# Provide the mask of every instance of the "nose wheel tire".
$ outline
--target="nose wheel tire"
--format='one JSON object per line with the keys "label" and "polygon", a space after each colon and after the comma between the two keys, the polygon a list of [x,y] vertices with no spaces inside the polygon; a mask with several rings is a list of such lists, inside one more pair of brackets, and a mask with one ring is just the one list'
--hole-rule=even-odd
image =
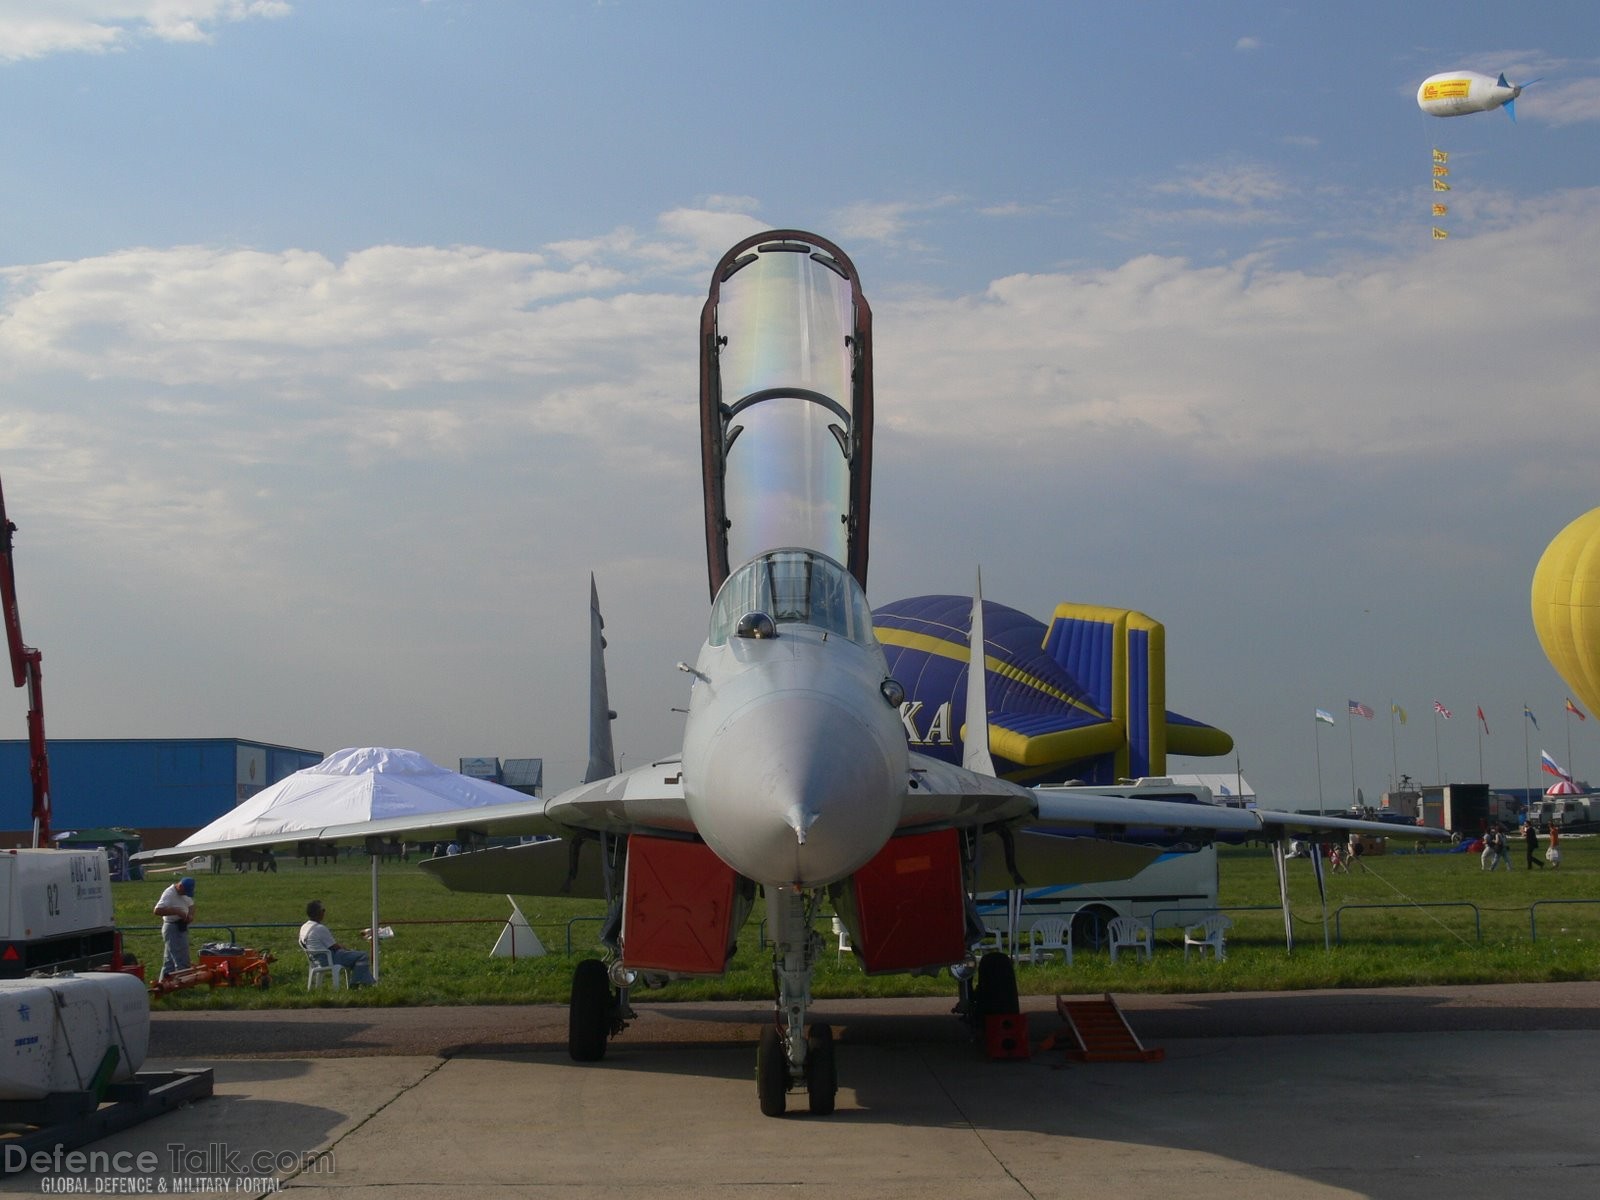
{"label": "nose wheel tire", "polygon": [[613,1000],[607,968],[599,959],[587,959],[578,963],[574,972],[569,1007],[569,1055],[574,1061],[585,1062],[599,1061],[604,1056],[610,1031]]}
{"label": "nose wheel tire", "polygon": [[807,1059],[805,1063],[809,1110],[813,1115],[828,1115],[834,1113],[837,1088],[837,1079],[834,1052],[834,1043],[831,1026],[824,1023],[815,1023],[809,1029]]}
{"label": "nose wheel tire", "polygon": [[775,1025],[768,1025],[763,1029],[757,1050],[756,1079],[761,1112],[766,1116],[777,1117],[785,1115],[786,1097],[789,1084],[789,1064],[782,1037]]}

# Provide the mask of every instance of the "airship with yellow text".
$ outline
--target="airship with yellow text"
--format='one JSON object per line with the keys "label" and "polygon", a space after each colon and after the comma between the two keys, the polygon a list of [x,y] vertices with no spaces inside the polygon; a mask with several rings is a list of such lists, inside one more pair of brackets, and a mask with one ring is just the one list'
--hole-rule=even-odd
{"label": "airship with yellow text", "polygon": [[1514,101],[1533,80],[1521,85],[1509,84],[1503,72],[1496,78],[1467,70],[1455,70],[1432,75],[1423,81],[1417,92],[1417,103],[1424,112],[1440,117],[1450,117],[1484,112],[1503,107],[1508,117],[1515,123]]}

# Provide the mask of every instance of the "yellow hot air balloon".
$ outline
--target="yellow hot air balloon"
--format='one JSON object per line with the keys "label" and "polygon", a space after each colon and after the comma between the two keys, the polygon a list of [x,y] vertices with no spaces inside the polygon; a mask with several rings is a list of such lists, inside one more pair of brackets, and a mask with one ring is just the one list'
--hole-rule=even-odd
{"label": "yellow hot air balloon", "polygon": [[1534,572],[1531,593],[1532,619],[1540,644],[1555,669],[1592,711],[1600,707],[1600,508],[1595,508],[1572,522],[1555,537],[1544,552]]}

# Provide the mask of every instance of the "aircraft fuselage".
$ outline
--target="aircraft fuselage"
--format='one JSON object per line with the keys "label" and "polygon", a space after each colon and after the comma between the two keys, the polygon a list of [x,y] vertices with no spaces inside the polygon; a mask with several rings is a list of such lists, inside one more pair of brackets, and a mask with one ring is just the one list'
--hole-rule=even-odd
{"label": "aircraft fuselage", "polygon": [[889,673],[860,588],[837,562],[810,550],[782,550],[760,556],[731,576],[715,608],[712,632],[695,665],[682,759],[684,796],[695,825],[710,848],[739,874],[766,885],[813,889],[847,877],[876,855],[897,827],[908,777],[908,749],[897,706],[882,690]]}

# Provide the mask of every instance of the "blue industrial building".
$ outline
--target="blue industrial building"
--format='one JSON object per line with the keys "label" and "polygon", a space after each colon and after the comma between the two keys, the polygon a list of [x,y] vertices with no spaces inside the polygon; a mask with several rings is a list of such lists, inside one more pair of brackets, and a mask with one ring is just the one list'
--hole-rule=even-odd
{"label": "blue industrial building", "polygon": [[[266,787],[324,758],[322,752],[231,738],[194,739],[49,739],[48,748],[51,788],[51,825],[56,832],[111,826],[135,829],[143,835],[145,848],[158,848],[178,841]],[[0,740],[0,845],[25,845],[31,839],[32,797],[27,740]]]}

